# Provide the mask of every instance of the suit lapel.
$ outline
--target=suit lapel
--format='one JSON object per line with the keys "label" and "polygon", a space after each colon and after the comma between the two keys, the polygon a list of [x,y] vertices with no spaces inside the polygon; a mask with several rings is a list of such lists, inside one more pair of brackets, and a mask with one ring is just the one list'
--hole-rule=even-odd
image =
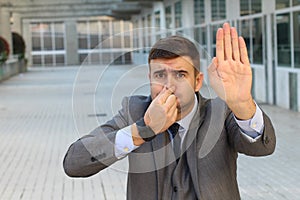
{"label": "suit lapel", "polygon": [[204,105],[205,101],[203,98],[202,100],[200,96],[198,97],[199,103],[199,107],[198,105],[197,111],[190,125],[189,130],[186,135],[185,144],[187,158],[187,162],[194,187],[196,193],[198,198],[200,198],[200,193],[199,180],[197,164],[198,158],[197,144],[201,143],[201,140],[203,140],[203,136],[199,135],[199,131],[204,121],[205,112],[204,109]]}

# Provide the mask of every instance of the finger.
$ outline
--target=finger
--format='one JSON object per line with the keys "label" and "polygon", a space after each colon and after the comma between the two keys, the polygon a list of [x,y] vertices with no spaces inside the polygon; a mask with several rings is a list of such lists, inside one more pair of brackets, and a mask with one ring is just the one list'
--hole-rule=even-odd
{"label": "finger", "polygon": [[238,39],[239,43],[240,59],[243,64],[250,65],[249,59],[248,57],[247,48],[244,40],[243,37],[239,37]]}
{"label": "finger", "polygon": [[225,56],[225,60],[231,60],[232,58],[232,45],[231,41],[230,26],[228,23],[224,23],[223,27],[224,33],[224,44]]}
{"label": "finger", "polygon": [[173,106],[177,107],[177,99],[175,95],[173,94],[169,96],[166,101],[164,105],[166,108],[168,112],[172,107],[175,107]]}
{"label": "finger", "polygon": [[164,104],[169,96],[173,93],[173,91],[169,89],[168,90],[166,86],[165,85],[162,91],[161,91],[157,97],[157,101],[161,104]]}
{"label": "finger", "polygon": [[172,121],[175,122],[177,118],[178,113],[177,104],[176,104],[170,109],[169,113],[170,111],[170,116],[172,116]]}
{"label": "finger", "polygon": [[232,48],[233,55],[233,59],[236,61],[240,61],[239,43],[238,39],[238,35],[236,29],[232,27],[230,30],[231,32]]}
{"label": "finger", "polygon": [[223,30],[224,29],[220,28],[217,30],[216,39],[216,56],[219,62],[224,61],[224,38],[223,40],[224,36]]}

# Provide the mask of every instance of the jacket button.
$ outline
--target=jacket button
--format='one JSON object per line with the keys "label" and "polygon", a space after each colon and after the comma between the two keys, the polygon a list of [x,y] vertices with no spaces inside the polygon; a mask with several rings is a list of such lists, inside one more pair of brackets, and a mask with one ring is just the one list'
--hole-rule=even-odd
{"label": "jacket button", "polygon": [[269,138],[267,136],[265,139],[265,144],[268,144],[269,142]]}
{"label": "jacket button", "polygon": [[177,186],[174,186],[173,189],[174,192],[177,192],[178,190]]}

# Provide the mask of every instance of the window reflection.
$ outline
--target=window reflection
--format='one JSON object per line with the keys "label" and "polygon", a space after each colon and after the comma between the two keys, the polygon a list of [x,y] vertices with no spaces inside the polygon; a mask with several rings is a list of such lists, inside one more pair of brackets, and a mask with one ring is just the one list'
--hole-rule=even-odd
{"label": "window reflection", "polygon": [[284,13],[286,14],[280,14],[276,16],[277,28],[277,57],[278,65],[281,66],[291,66],[291,52],[290,29],[290,18],[288,13]]}
{"label": "window reflection", "polygon": [[294,40],[294,65],[296,68],[300,68],[300,23],[299,25],[300,19],[300,11],[293,13],[293,22]]}
{"label": "window reflection", "polygon": [[212,19],[212,21],[223,20],[221,19],[226,19],[226,1],[222,0],[212,0],[211,3]]}
{"label": "window reflection", "polygon": [[205,13],[204,0],[194,0],[194,19],[195,24],[200,24],[205,22]]}
{"label": "window reflection", "polygon": [[181,28],[182,26],[182,5],[181,1],[177,2],[175,4],[175,28]]}

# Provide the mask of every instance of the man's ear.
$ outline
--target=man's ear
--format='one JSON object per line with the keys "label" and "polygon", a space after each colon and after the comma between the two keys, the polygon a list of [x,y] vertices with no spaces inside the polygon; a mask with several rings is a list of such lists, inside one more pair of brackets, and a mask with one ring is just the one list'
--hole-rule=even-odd
{"label": "man's ear", "polygon": [[203,73],[200,72],[196,75],[195,80],[195,89],[194,87],[195,92],[197,92],[201,89],[203,82],[204,77]]}

